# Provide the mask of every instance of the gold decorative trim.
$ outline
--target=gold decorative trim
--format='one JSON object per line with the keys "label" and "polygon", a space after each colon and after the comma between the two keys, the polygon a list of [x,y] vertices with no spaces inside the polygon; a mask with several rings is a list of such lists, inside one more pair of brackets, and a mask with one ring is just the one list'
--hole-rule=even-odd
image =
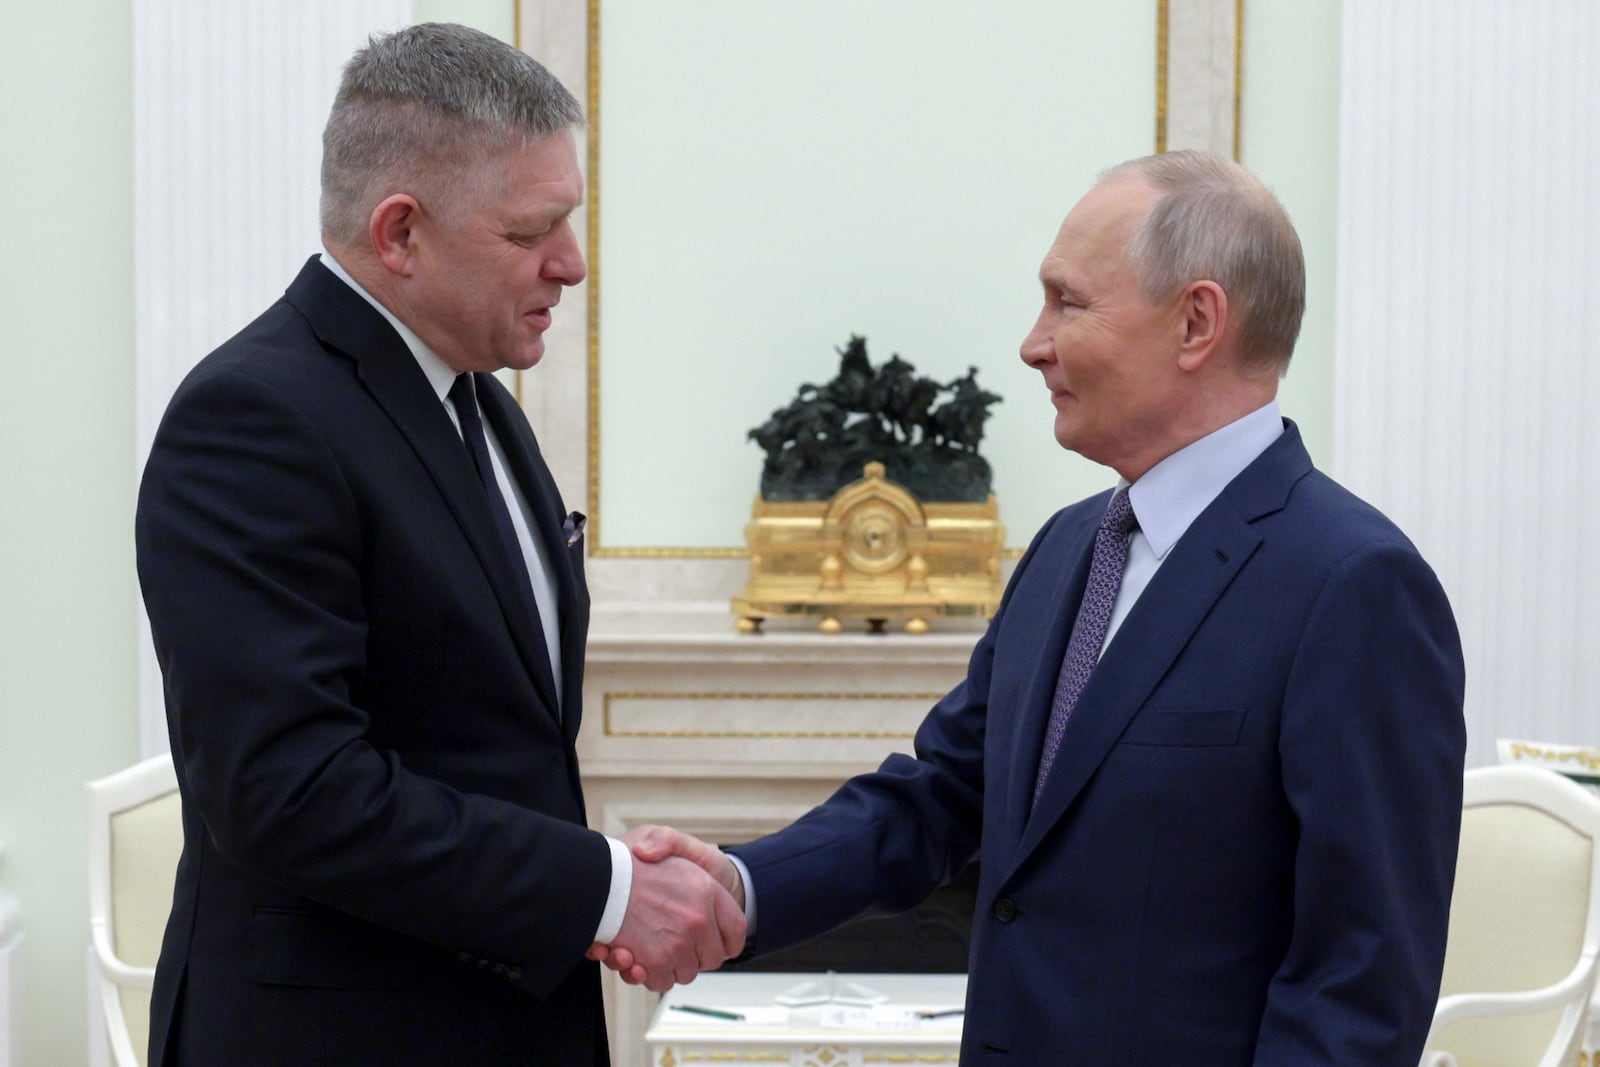
{"label": "gold decorative trim", "polygon": [[1523,760],[1562,763],[1575,763],[1590,772],[1600,772],[1600,749],[1584,747],[1573,748],[1563,747],[1546,748],[1535,744],[1519,741],[1510,743],[1509,753],[1513,761]]}
{"label": "gold decorative trim", "polygon": [[[677,559],[748,559],[748,550],[744,548],[723,547],[652,547],[600,548],[590,537],[591,545],[588,555],[592,558]],[[595,529],[592,516],[587,530]],[[595,498],[591,496],[591,508]]]}
{"label": "gold decorative trim", "polygon": [[[600,35],[600,0],[587,0],[587,254],[588,266],[587,367],[588,377],[587,400],[588,431],[587,482],[588,525],[586,529],[587,555],[595,559],[746,559],[749,554],[746,547],[605,546],[602,536],[601,508],[600,351],[600,97],[601,42]],[[1158,0],[1156,124],[1156,153],[1166,151],[1168,32],[1169,0]],[[1243,0],[1235,0],[1236,12],[1234,157],[1238,160]],[[1014,560],[1024,555],[1024,548],[1006,548],[1004,558]],[[521,48],[521,3],[517,3],[517,39]],[[520,406],[522,399],[521,372],[516,377],[516,396]]]}
{"label": "gold decorative trim", "polygon": [[829,1067],[846,1062],[851,1052],[847,1047],[840,1045],[831,1045],[806,1048],[802,1049],[802,1055],[807,1058],[802,1061],[802,1067]]}
{"label": "gold decorative trim", "polygon": [[1158,0],[1157,11],[1155,153],[1166,153],[1168,112],[1167,103],[1168,89],[1169,21],[1169,0]]}
{"label": "gold decorative trim", "polygon": [[601,63],[600,0],[587,0],[587,235],[588,283],[587,299],[588,501],[588,553],[591,558],[609,558],[615,551],[603,548],[600,505],[600,350],[599,323],[601,292],[600,279],[600,67]]}
{"label": "gold decorative trim", "polygon": [[733,693],[607,692],[603,694],[602,723],[603,736],[623,738],[736,739],[795,739],[906,740],[915,737],[914,733],[899,731],[780,731],[737,730],[723,731],[697,730],[670,731],[664,730],[622,730],[614,728],[612,719],[613,701],[820,701],[838,702],[915,701],[931,705],[944,697],[946,693],[851,693],[759,692]]}
{"label": "gold decorative trim", "polygon": [[1243,55],[1244,31],[1244,0],[1235,0],[1234,29],[1233,124],[1233,158],[1235,162],[1242,162],[1241,155]]}

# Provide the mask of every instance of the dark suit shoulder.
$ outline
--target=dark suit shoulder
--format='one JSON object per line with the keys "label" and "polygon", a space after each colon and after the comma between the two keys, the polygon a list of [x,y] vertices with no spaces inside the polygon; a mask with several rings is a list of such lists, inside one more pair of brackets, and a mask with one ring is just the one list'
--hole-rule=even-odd
{"label": "dark suit shoulder", "polygon": [[353,369],[353,362],[342,358],[322,345],[304,316],[286,300],[280,299],[196,364],[179,387],[179,394],[193,383],[236,374],[248,375],[269,382],[301,389],[309,377],[312,381],[341,374],[348,377]]}
{"label": "dark suit shoulder", "polygon": [[1365,549],[1401,549],[1412,554],[1418,553],[1415,546],[1402,530],[1384,513],[1320,471],[1313,470],[1297,482],[1278,521],[1292,529],[1307,551],[1315,549],[1340,558]]}

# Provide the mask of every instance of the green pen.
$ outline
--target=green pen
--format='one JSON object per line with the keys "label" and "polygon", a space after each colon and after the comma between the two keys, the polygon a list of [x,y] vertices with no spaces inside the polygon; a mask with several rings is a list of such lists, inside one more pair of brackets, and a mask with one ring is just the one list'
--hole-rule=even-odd
{"label": "green pen", "polygon": [[671,1006],[673,1010],[730,1021],[744,1021],[745,1015],[736,1012],[697,1006],[675,1004]]}

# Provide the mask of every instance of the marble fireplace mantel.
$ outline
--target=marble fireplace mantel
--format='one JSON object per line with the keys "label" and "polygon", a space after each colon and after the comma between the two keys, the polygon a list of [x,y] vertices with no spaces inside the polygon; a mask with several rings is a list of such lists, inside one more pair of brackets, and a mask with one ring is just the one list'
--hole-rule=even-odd
{"label": "marble fireplace mantel", "polygon": [[[579,745],[591,826],[615,836],[644,823],[667,823],[721,844],[745,840],[788,824],[831,793],[846,777],[877,766],[892,751],[910,751],[915,730],[931,705],[960,680],[982,627],[943,629],[922,636],[847,634],[829,637],[807,630],[779,630],[755,636],[735,634],[726,601],[597,602],[588,642],[583,724]],[[658,998],[641,989],[624,986],[607,974],[606,995],[614,1062],[623,1067],[642,1067],[649,1058],[643,1037]]]}

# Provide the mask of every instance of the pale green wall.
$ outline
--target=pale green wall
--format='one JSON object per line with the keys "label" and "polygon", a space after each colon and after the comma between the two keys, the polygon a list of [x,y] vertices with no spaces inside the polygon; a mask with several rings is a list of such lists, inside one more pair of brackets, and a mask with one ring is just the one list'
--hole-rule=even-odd
{"label": "pale green wall", "polygon": [[5,32],[13,44],[0,68],[0,226],[6,252],[0,258],[0,369],[0,486],[0,832],[0,885],[19,898],[25,939],[17,955],[19,1063],[44,1067],[84,1063],[86,918],[84,781],[130,764],[138,755],[135,685],[135,589],[131,532],[134,491],[133,427],[132,188],[130,8],[120,0],[9,5]]}
{"label": "pale green wall", "polygon": [[[132,209],[131,8],[124,0],[82,0],[67,4],[37,1],[6,5],[7,54],[0,71],[0,373],[0,690],[0,887],[19,898],[24,939],[16,958],[18,1063],[27,1067],[65,1067],[86,1062],[85,948],[88,943],[84,783],[138,759],[136,692],[137,595],[131,538],[135,487]],[[512,0],[418,0],[417,18],[463,21],[510,40],[513,24]]]}
{"label": "pale green wall", "polygon": [[514,36],[516,0],[413,0],[413,17],[416,22],[436,21],[455,22],[474,27],[508,42],[515,43]]}
{"label": "pale green wall", "polygon": [[[985,386],[1003,395],[984,444],[1011,546],[1022,546],[1054,509],[1113,483],[1116,475],[1056,446],[1046,391],[1017,351],[1038,310],[1036,271],[1062,216],[1104,166],[1154,150],[1155,5],[1058,0],[1047,9],[874,1],[818,0],[798,10],[726,1],[664,4],[651,0],[606,0],[602,6],[598,286],[600,302],[601,545],[612,550],[737,547],[759,477],[761,453],[744,435],[806,382],[827,381],[838,368],[833,349],[853,331],[866,334],[875,363],[901,352],[928,375],[945,380],[977,363]],[[1245,4],[1242,159],[1277,190],[1299,226],[1308,256],[1310,299],[1303,337],[1281,399],[1320,461],[1330,457],[1339,0],[1250,0]]]}
{"label": "pale green wall", "polygon": [[1245,9],[1241,160],[1275,190],[1297,224],[1307,259],[1308,307],[1291,369],[1279,392],[1283,412],[1298,423],[1313,459],[1326,470],[1332,461],[1332,444],[1336,215],[1337,211],[1340,0],[1246,0]]}
{"label": "pale green wall", "polygon": [[603,547],[720,547],[738,545],[760,474],[761,452],[744,435],[806,382],[828,381],[839,368],[834,350],[856,332],[867,337],[874,364],[901,353],[923,374],[947,383],[977,365],[982,385],[1006,398],[987,427],[986,450],[1010,543],[1023,545],[1054,508],[1108,484],[1108,473],[1055,445],[1047,391],[1018,351],[1039,310],[1037,271],[1064,213],[1105,165],[1155,150],[1155,5],[1058,0],[1048,5],[977,5],[958,0],[817,0],[796,6],[603,0],[600,134],[601,543]]}

